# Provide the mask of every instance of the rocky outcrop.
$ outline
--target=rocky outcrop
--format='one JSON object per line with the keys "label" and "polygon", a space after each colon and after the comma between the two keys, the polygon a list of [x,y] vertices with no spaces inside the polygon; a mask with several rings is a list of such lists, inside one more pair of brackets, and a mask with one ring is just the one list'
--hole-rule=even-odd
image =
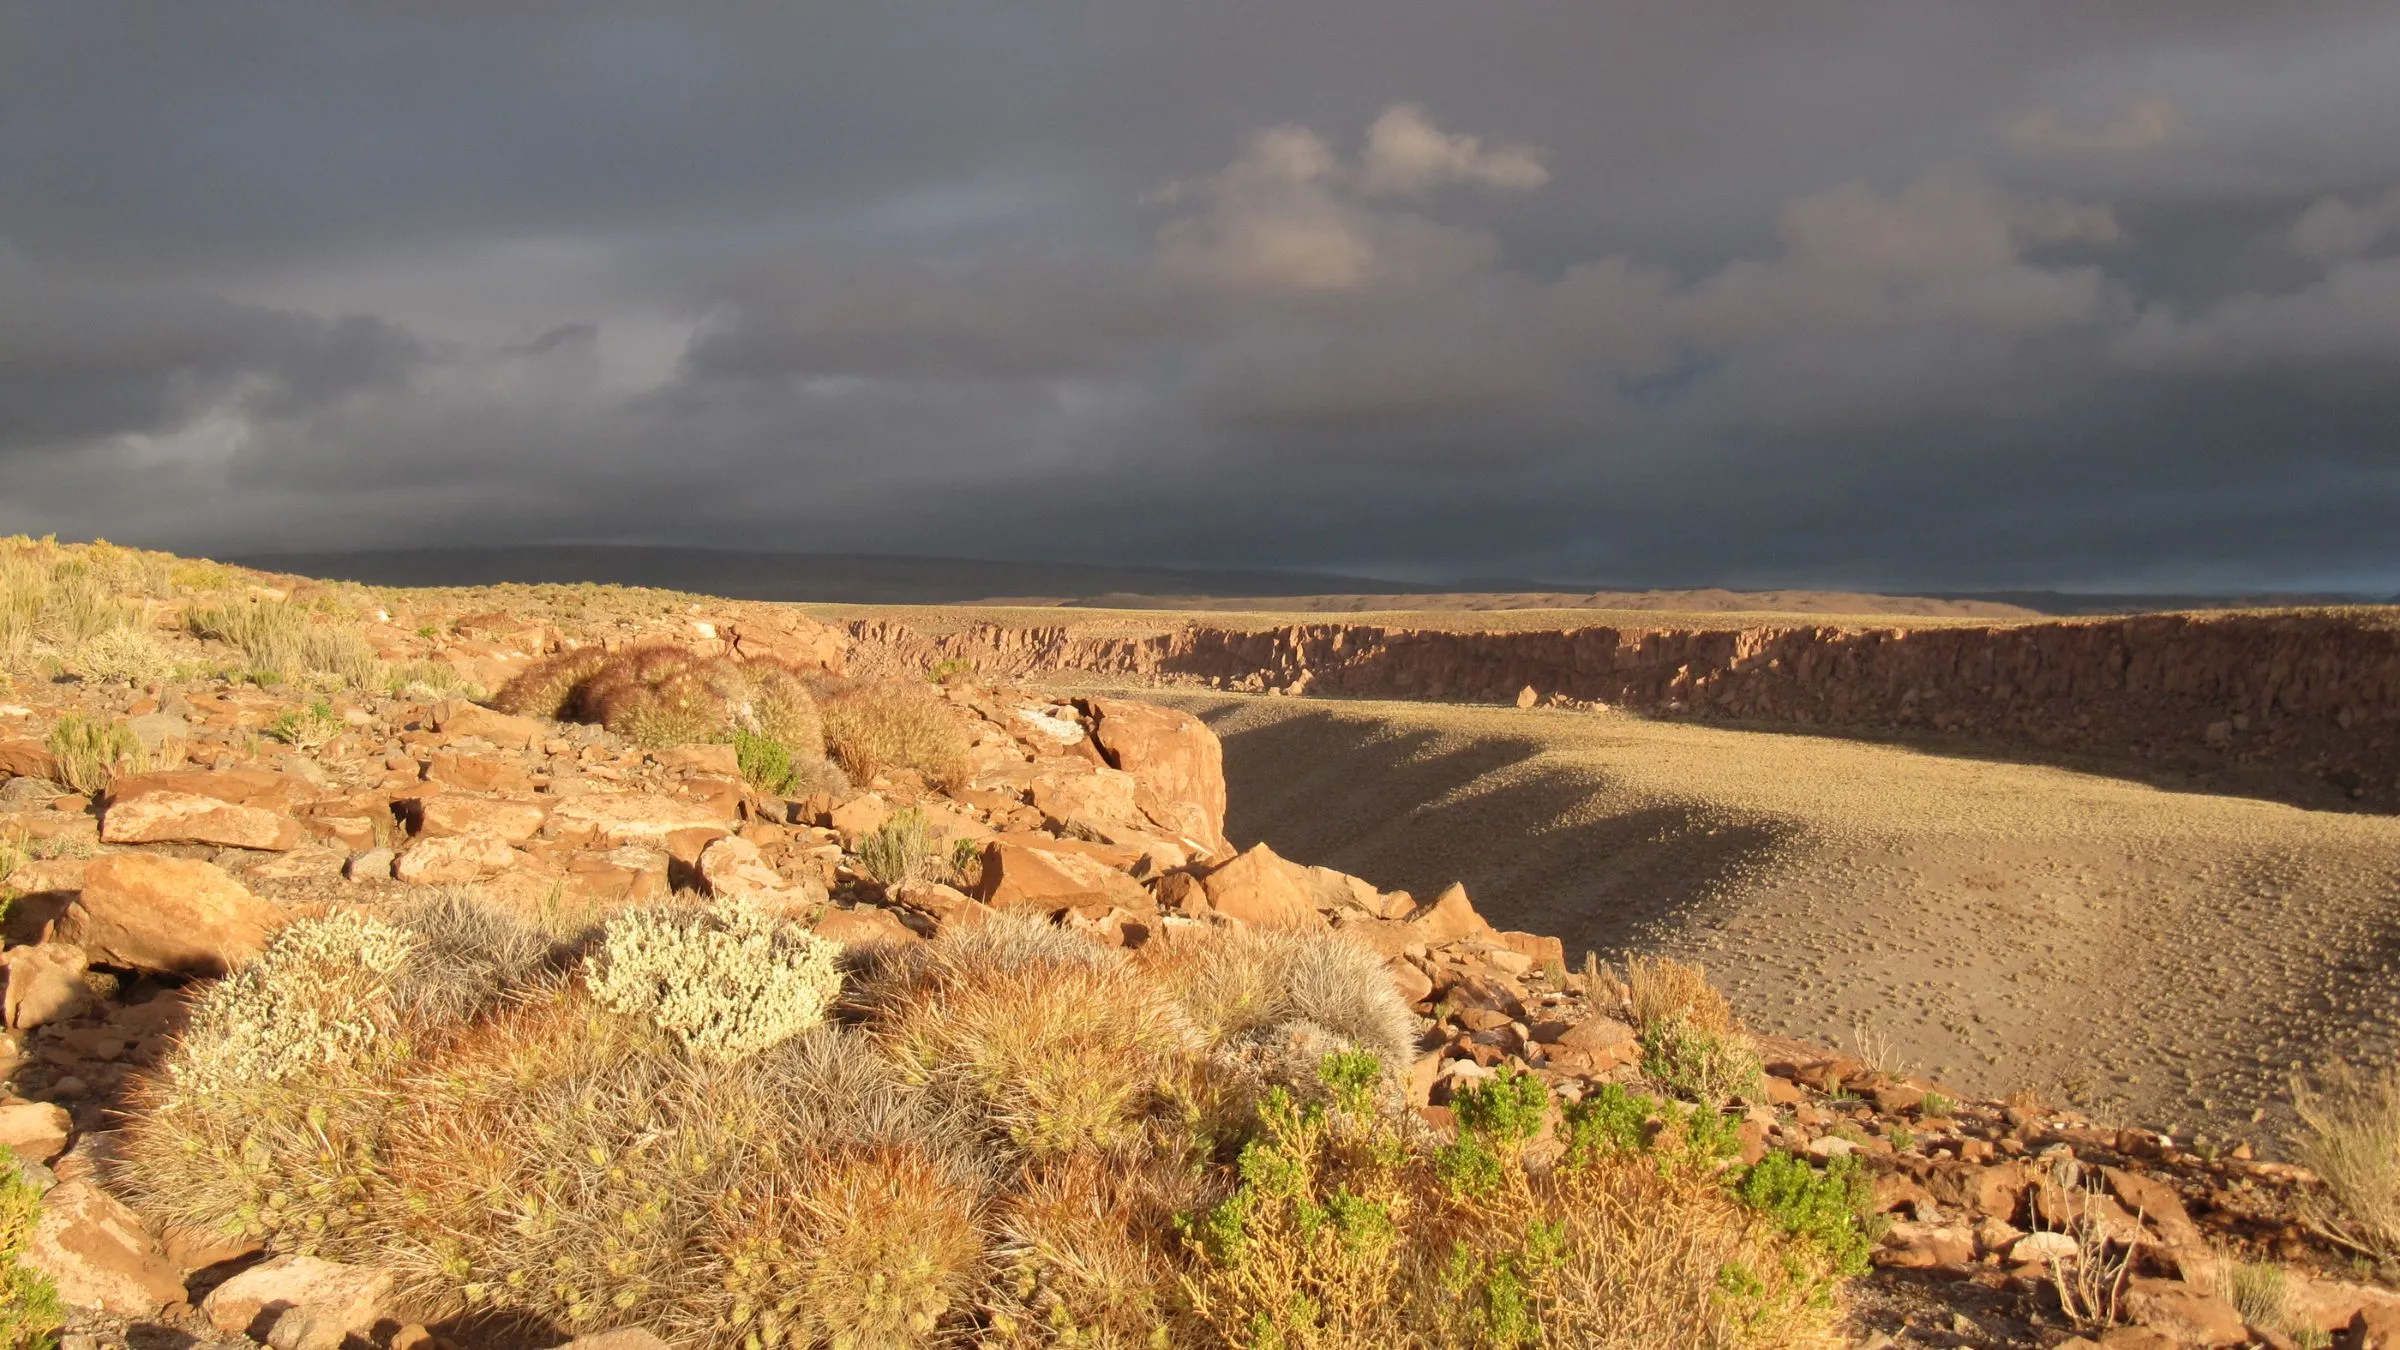
{"label": "rocky outcrop", "polygon": [[2108,620],[1930,627],[1763,626],[1692,629],[1599,626],[1486,632],[1326,623],[1253,630],[1192,625],[1140,637],[1086,631],[1074,626],[977,626],[932,638],[881,620],[852,623],[853,640],[931,660],[967,658],[992,675],[1071,670],[1121,676],[1193,678],[1228,689],[1506,703],[1602,704],[1652,714],[1847,730],[1910,730],[2047,749],[2120,753],[2142,758],[2266,764],[2313,774],[2358,801],[2400,807],[2400,624],[2343,610],[2254,614],[2141,616]]}

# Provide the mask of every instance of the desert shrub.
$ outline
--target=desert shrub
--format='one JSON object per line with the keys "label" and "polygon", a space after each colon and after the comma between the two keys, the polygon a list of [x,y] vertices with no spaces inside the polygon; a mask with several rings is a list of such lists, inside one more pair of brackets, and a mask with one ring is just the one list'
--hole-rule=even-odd
{"label": "desert shrub", "polygon": [[24,660],[35,637],[50,587],[49,568],[27,550],[11,546],[0,549],[0,666],[15,666]]}
{"label": "desert shrub", "polygon": [[1199,1197],[1197,1179],[1189,1169],[1154,1156],[1083,1153],[1047,1159],[1033,1166],[1000,1205],[993,1219],[995,1273],[985,1306],[993,1343],[1000,1347],[1039,1346],[1146,1347],[1161,1344],[1176,1319],[1173,1298],[1180,1272],[1176,1216],[1190,1211]]}
{"label": "desert shrub", "polygon": [[784,1167],[757,1167],[717,1200],[700,1240],[720,1278],[701,1304],[713,1325],[757,1346],[914,1347],[934,1344],[947,1316],[964,1305],[977,1282],[985,1251],[977,1189],[920,1149],[884,1146],[811,1153]]}
{"label": "desert shrub", "polygon": [[1161,1104],[1180,1060],[1194,1048],[1194,1036],[1179,1009],[1121,953],[1033,919],[1001,914],[971,928],[954,928],[862,975],[857,999],[874,1035],[893,1057],[937,1095],[981,1114],[995,1138],[1037,1156],[1131,1144]]}
{"label": "desert shrub", "polygon": [[763,792],[780,792],[794,774],[790,748],[770,736],[737,729],[733,734],[739,771],[744,780]]}
{"label": "desert shrub", "polygon": [[221,606],[195,607],[186,611],[185,626],[196,637],[223,642],[241,652],[250,669],[277,684],[311,676],[362,690],[382,687],[386,673],[374,649],[356,629],[345,623],[326,621],[307,606],[287,600],[250,599]]}
{"label": "desert shrub", "polygon": [[350,1063],[385,1049],[398,1020],[391,996],[396,976],[419,944],[406,930],[354,911],[292,922],[277,932],[259,957],[211,986],[195,1004],[173,1072],[176,1088],[189,1093],[214,1093],[286,1081],[324,1066]]}
{"label": "desert shrub", "polygon": [[1382,958],[1351,940],[1330,935],[1225,925],[1146,945],[1136,957],[1161,980],[1213,1044],[1227,1044],[1272,1035],[1280,1028],[1300,1023],[1313,1025],[1395,1067],[1414,1058],[1417,1021],[1394,989]]}
{"label": "desert shrub", "polygon": [[649,1018],[699,1057],[728,1061],[742,1059],[819,1024],[840,986],[839,946],[753,906],[730,903],[699,911],[633,910],[608,923],[585,976],[595,999],[612,1010]]}
{"label": "desert shrub", "polygon": [[1526,1077],[1492,1081],[1467,1097],[1473,1122],[1462,1134],[1482,1151],[1475,1184],[1463,1187],[1442,1153],[1428,1154],[1402,1145],[1388,1117],[1360,1114],[1357,1101],[1313,1108],[1270,1093],[1228,1191],[1189,1225],[1183,1289],[1195,1317],[1220,1340],[1236,1345],[1490,1347],[1814,1346],[1835,1344],[1828,1272],[1815,1249],[1786,1237],[1736,1198],[1715,1168],[1695,1164],[1688,1152],[1633,1151],[1563,1157],[1553,1166],[1530,1166],[1522,1142],[1550,1108],[1538,1081]]}
{"label": "desert shrub", "polygon": [[340,734],[343,725],[327,700],[319,699],[299,707],[287,709],[271,721],[263,730],[267,737],[305,751],[318,749]]}
{"label": "desert shrub", "polygon": [[1710,984],[1702,967],[1665,957],[1647,958],[1638,955],[1628,958],[1626,988],[1630,1009],[1637,1026],[1645,1028],[1679,1018],[1695,1032],[1722,1038],[1737,1034],[1741,1028],[1723,994]]}
{"label": "desert shrub", "polygon": [[466,681],[456,668],[444,662],[419,660],[401,664],[388,669],[384,683],[384,691],[391,696],[421,699],[436,699],[466,692]]}
{"label": "desert shrub", "polygon": [[911,806],[898,812],[859,840],[857,851],[861,864],[870,877],[887,887],[932,878],[942,871],[945,862],[928,832],[923,811]]}
{"label": "desert shrub", "polygon": [[80,560],[70,559],[55,564],[36,624],[37,635],[65,647],[77,647],[113,630],[131,627],[141,620],[142,606],[120,596],[110,584]]}
{"label": "desert shrub", "polygon": [[1709,1031],[1678,1012],[1644,1026],[1640,1037],[1643,1073],[1677,1097],[1716,1108],[1730,1098],[1757,1092],[1761,1063],[1741,1033]]}
{"label": "desert shrub", "polygon": [[[1321,1038],[1309,1095],[1269,1086],[1226,1134],[1200,1125],[1213,1054],[1155,968],[1040,919],[1000,914],[922,945],[862,955],[841,1022],[789,1033],[779,967],[816,965],[761,916],[685,909],[622,917],[575,948],[458,892],[380,920],[341,914],[287,928],[253,967],[201,990],[190,1038],[136,1089],[113,1181],[159,1226],[259,1238],[273,1249],[390,1266],[413,1314],[553,1339],[634,1323],[691,1346],[1041,1346],[1774,1347],[1828,1344],[1846,1174],[1730,1167],[1722,1118],[1603,1092],[1561,1113],[1533,1076],[1503,1071],[1453,1099],[1474,1176],[1390,1100],[1379,1059],[1306,1019],[1279,1024]],[[716,940],[766,926],[765,948]],[[1563,1148],[1530,1146],[1555,1116]],[[260,1024],[294,1029],[286,1046],[256,1033]]]}
{"label": "desert shrub", "polygon": [[932,782],[948,785],[963,781],[966,771],[966,744],[961,730],[949,711],[921,686],[887,682],[854,685],[829,694],[821,704],[822,729],[828,754],[851,776],[862,780],[892,769],[914,769]]}
{"label": "desert shrub", "polygon": [[32,1350],[57,1344],[54,1338],[65,1319],[65,1309],[54,1285],[47,1277],[20,1262],[32,1238],[40,1215],[41,1192],[23,1177],[13,1152],[0,1145],[0,1350]]}
{"label": "desert shrub", "polygon": [[1774,1151],[1746,1170],[1735,1189],[1744,1204],[1761,1213],[1783,1233],[1815,1248],[1837,1274],[1852,1275],[1865,1273],[1876,1235],[1866,1217],[1871,1208],[1874,1187],[1854,1156],[1837,1157],[1821,1170],[1795,1154]]}
{"label": "desert shrub", "polygon": [[2299,1127],[2293,1138],[2296,1157],[2323,1180],[2330,1203],[2318,1202],[2303,1210],[2306,1221],[2326,1236],[2383,1260],[2400,1257],[2400,1069],[2389,1067],[2370,1077],[2344,1064],[2334,1064],[2317,1084],[2295,1081],[2293,1092]]}
{"label": "desert shrub", "polygon": [[600,671],[610,658],[605,650],[595,647],[571,649],[542,661],[516,676],[494,696],[493,706],[511,714],[559,720],[569,720],[579,688]]}
{"label": "desert shrub", "polygon": [[97,635],[75,648],[71,662],[85,678],[98,682],[137,685],[153,683],[166,678],[173,667],[166,652],[147,630],[136,627],[113,628]]}
{"label": "desert shrub", "polygon": [[129,724],[122,720],[93,721],[76,714],[62,714],[51,726],[44,743],[56,762],[60,779],[73,791],[88,794],[103,791],[120,771],[138,771],[146,765],[143,748]]}

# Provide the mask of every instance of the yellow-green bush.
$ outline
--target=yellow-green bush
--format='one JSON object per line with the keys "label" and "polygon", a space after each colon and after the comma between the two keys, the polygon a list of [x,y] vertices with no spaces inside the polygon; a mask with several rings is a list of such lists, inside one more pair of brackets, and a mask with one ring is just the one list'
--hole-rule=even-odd
{"label": "yellow-green bush", "polygon": [[828,753],[849,775],[862,780],[890,770],[906,769],[918,771],[933,783],[948,785],[963,781],[966,773],[966,742],[954,716],[922,685],[891,682],[860,684],[828,693],[821,702],[823,732]]}
{"label": "yellow-green bush", "polygon": [[120,719],[97,721],[66,713],[55,720],[44,742],[55,762],[60,780],[74,791],[88,794],[103,791],[118,773],[141,770],[148,764],[141,743],[128,723]]}

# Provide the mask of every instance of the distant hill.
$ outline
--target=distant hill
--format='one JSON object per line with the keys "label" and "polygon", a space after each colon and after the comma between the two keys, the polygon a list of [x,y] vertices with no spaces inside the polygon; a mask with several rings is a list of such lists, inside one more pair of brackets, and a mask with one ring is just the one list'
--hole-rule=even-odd
{"label": "distant hill", "polygon": [[1006,598],[1053,602],[1111,594],[1293,596],[1338,591],[1404,595],[1436,593],[1446,588],[1330,574],[1263,571],[1223,571],[876,555],[756,552],[645,546],[549,545],[484,548],[420,549],[244,555],[226,561],[307,576],[400,586],[466,586],[499,583],[603,583],[655,587],[752,600],[876,604],[955,604]]}
{"label": "distant hill", "polygon": [[858,554],[790,553],[615,545],[537,545],[241,555],[227,560],[294,574],[397,586],[467,586],[500,583],[615,583],[765,601],[928,605],[998,603],[1139,609],[1268,609],[1334,612],[1392,608],[1478,610],[1542,608],[1872,614],[1993,618],[2044,615],[2101,615],[2163,610],[2349,604],[2359,598],[2331,595],[2156,595],[2013,591],[1877,595],[1831,590],[1604,590],[1540,581],[1474,578],[1445,583],[1413,583],[1316,572],[1217,570]]}

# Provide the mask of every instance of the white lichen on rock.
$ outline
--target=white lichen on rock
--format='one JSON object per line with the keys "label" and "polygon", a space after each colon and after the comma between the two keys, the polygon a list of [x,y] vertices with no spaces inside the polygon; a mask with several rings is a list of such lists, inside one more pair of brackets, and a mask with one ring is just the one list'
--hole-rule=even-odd
{"label": "white lichen on rock", "polygon": [[607,924],[600,950],[586,962],[586,983],[596,1000],[617,1012],[646,1017],[675,1036],[694,1055],[722,1063],[744,1059],[820,1024],[840,987],[839,946],[751,904],[736,901],[696,911],[633,910]]}

